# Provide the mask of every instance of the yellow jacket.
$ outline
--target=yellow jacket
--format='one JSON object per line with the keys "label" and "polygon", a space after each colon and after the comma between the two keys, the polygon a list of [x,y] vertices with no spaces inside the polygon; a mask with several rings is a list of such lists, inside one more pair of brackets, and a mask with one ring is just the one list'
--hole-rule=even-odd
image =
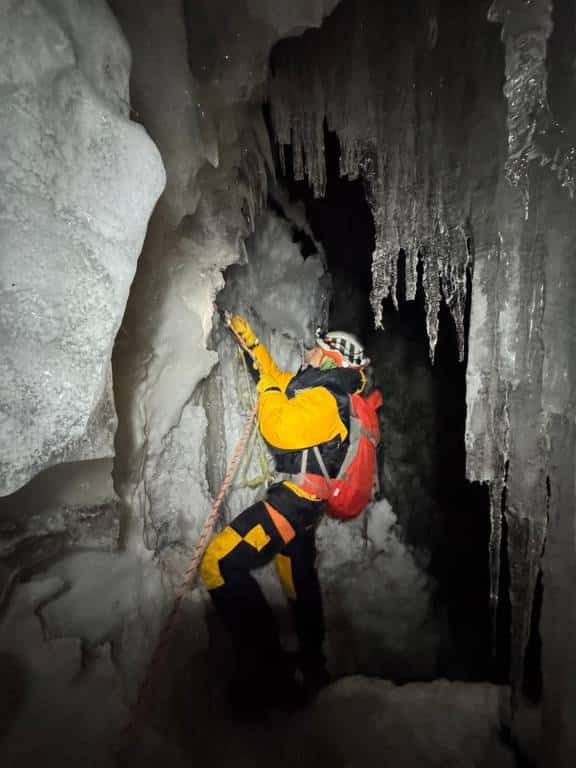
{"label": "yellow jacket", "polygon": [[337,401],[333,394],[321,385],[299,391],[289,399],[284,392],[296,374],[280,370],[264,345],[260,344],[251,352],[260,372],[260,380],[257,386],[259,393],[258,418],[260,431],[267,442],[282,450],[296,450],[314,446],[331,440],[337,436],[342,440],[346,439],[348,431],[340,416]]}

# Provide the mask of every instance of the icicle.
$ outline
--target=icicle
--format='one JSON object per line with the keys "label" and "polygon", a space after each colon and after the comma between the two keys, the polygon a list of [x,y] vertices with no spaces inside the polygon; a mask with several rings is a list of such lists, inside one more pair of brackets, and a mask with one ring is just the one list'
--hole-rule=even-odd
{"label": "icicle", "polygon": [[437,255],[433,247],[428,247],[422,251],[422,262],[423,266],[422,281],[424,291],[425,303],[426,327],[429,343],[429,353],[431,361],[433,363],[438,336],[440,301],[440,289],[439,284],[438,261]]}
{"label": "icicle", "polygon": [[506,47],[506,78],[504,93],[508,101],[508,158],[506,164],[506,176],[513,186],[526,186],[529,162],[535,151],[535,135],[539,122],[548,121],[546,52],[548,39],[552,30],[552,0],[533,0],[519,4],[518,0],[494,0],[488,14],[488,20],[503,24],[502,37]]}
{"label": "icicle", "polygon": [[280,167],[281,175],[285,177],[287,172],[286,154],[287,150],[287,145],[280,144],[276,138],[275,145],[277,150],[277,154]]}
{"label": "icicle", "polygon": [[405,274],[405,280],[406,300],[413,300],[416,298],[417,284],[418,249],[415,243],[405,251],[406,255]]}
{"label": "icicle", "polygon": [[251,120],[248,124],[252,127],[242,134],[242,142],[238,164],[238,171],[237,182],[239,189],[240,206],[249,229],[253,231],[255,226],[256,218],[264,206],[267,198],[268,179],[267,172],[267,157],[266,148],[262,146],[262,142],[268,140],[266,135],[259,131],[255,122]]}
{"label": "icicle", "polygon": [[492,645],[492,653],[495,658],[497,650],[498,616],[500,585],[500,569],[502,542],[502,527],[503,523],[502,512],[502,496],[504,488],[504,482],[503,478],[495,481],[490,487],[490,529],[489,552],[490,598]]}
{"label": "icicle", "polygon": [[[539,571],[543,544],[547,530],[522,510],[512,507],[506,507],[505,512],[507,526],[509,559],[511,563],[510,598],[512,613],[512,646],[511,685],[517,698],[520,693],[524,676],[525,653],[529,642],[534,595]],[[544,507],[545,501],[544,495],[541,500]]]}
{"label": "icicle", "polygon": [[457,337],[459,361],[463,362],[465,351],[465,316],[467,285],[466,274],[468,263],[468,255],[465,243],[462,245],[459,240],[450,238],[451,244],[445,247],[449,249],[450,259],[444,258],[441,263],[440,279],[441,285],[441,292],[450,311],[454,321]]}
{"label": "icicle", "polygon": [[305,179],[304,162],[304,141],[302,131],[301,121],[294,121],[292,132],[292,141],[293,155],[292,160],[294,177],[297,181],[301,181]]}
{"label": "icicle", "polygon": [[382,328],[382,303],[387,295],[387,287],[388,282],[386,276],[380,274],[384,260],[376,248],[374,252],[372,262],[372,280],[373,286],[370,298],[371,307],[373,312],[375,326],[378,330]]}
{"label": "icicle", "polygon": [[360,174],[361,156],[361,147],[356,140],[350,138],[344,135],[340,137],[340,145],[341,153],[340,158],[339,171],[341,176],[347,176],[349,180],[354,180],[358,178]]}
{"label": "icicle", "polygon": [[299,179],[307,178],[317,196],[325,193],[324,120],[337,133],[341,146],[340,173],[351,178],[362,177],[375,224],[372,303],[378,323],[382,314],[381,301],[390,294],[396,303],[397,257],[401,248],[406,254],[406,299],[415,299],[418,253],[427,252],[426,293],[427,327],[433,356],[437,337],[441,278],[457,328],[460,359],[464,353],[464,320],[467,253],[448,233],[461,233],[469,213],[469,202],[474,174],[465,172],[470,164],[467,147],[478,122],[473,109],[463,113],[462,105],[467,103],[470,82],[485,82],[485,61],[466,52],[479,41],[482,10],[478,9],[477,25],[467,22],[469,41],[456,37],[451,44],[464,67],[454,74],[452,55],[438,45],[431,52],[428,46],[429,14],[417,16],[398,8],[389,25],[384,23],[379,2],[341,4],[319,31],[282,43],[273,54],[273,74],[269,88],[272,122],[278,144],[292,143],[294,176]]}
{"label": "icicle", "polygon": [[[267,185],[267,172],[274,180],[276,174],[269,134],[266,127],[261,110],[257,110],[252,116],[250,121],[254,136],[255,146],[257,150],[256,154],[261,171],[261,187],[264,189]],[[279,162],[283,163],[283,157]]]}
{"label": "icicle", "polygon": [[372,279],[373,287],[370,299],[371,305],[374,315],[376,328],[382,328],[382,303],[385,298],[391,297],[396,308],[397,308],[396,288],[397,266],[398,256],[397,252],[385,254],[381,253],[377,247],[373,255],[372,268]]}

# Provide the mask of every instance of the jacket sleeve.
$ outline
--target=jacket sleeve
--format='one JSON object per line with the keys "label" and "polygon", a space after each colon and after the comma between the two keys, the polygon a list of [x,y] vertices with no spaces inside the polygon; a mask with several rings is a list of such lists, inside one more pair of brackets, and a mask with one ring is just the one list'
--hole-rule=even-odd
{"label": "jacket sleeve", "polygon": [[274,361],[267,348],[262,344],[258,344],[251,352],[261,376],[272,379],[279,388],[284,392],[289,382],[293,377],[295,373],[280,370]]}
{"label": "jacket sleeve", "polygon": [[339,435],[343,441],[347,436],[347,430],[340,417],[336,400],[330,392],[323,387],[315,387],[298,392],[293,398],[287,398],[283,391],[275,386],[270,378],[264,382],[266,388],[261,392],[258,409],[259,428],[264,439],[272,445],[283,450],[292,450],[310,447],[330,440]]}

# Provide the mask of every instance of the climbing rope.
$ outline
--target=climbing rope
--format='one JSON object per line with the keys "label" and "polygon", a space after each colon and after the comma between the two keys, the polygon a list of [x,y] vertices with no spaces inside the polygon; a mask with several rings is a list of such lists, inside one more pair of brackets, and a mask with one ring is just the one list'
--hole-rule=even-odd
{"label": "climbing rope", "polygon": [[219,491],[195,547],[191,561],[184,573],[171,610],[160,633],[154,650],[147,666],[139,692],[129,720],[121,735],[118,758],[123,745],[127,743],[145,701],[153,679],[153,671],[162,658],[167,646],[171,631],[178,615],[181,603],[196,575],[208,540],[212,533],[217,520],[220,506],[231,483],[241,457],[251,436],[257,412],[257,400],[253,406],[237,446],[230,461]]}
{"label": "climbing rope", "polygon": [[[259,430],[255,430],[251,433],[251,437],[240,476],[240,481],[234,485],[234,489],[248,488],[253,489],[263,485],[267,485],[274,479],[274,473],[271,469],[265,444]],[[238,391],[241,408],[246,411],[255,407],[257,399],[248,369],[248,364],[244,354],[240,348],[238,352],[241,367],[243,371],[244,387],[239,386]],[[247,477],[251,466],[255,450],[257,450],[257,457],[260,474],[252,478]]]}

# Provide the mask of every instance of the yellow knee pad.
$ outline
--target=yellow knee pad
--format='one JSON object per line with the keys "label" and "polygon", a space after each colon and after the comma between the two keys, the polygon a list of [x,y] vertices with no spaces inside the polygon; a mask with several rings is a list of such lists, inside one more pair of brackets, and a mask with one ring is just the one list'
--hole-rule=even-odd
{"label": "yellow knee pad", "polygon": [[211,540],[203,556],[200,566],[199,574],[201,579],[204,583],[208,590],[215,589],[224,585],[224,580],[221,573],[220,566],[220,562],[243,540],[241,536],[229,526],[227,526]]}

